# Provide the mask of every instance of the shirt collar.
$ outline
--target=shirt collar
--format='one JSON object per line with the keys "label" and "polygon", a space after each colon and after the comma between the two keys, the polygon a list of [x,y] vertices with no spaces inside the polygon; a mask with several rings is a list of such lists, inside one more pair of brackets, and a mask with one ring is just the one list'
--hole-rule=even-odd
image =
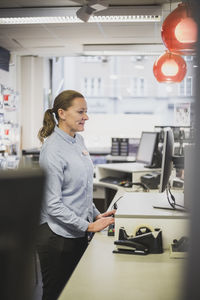
{"label": "shirt collar", "polygon": [[76,134],[75,137],[73,137],[71,136],[61,129],[59,127],[55,126],[54,131],[54,132],[60,136],[65,140],[68,142],[72,143],[76,143]]}

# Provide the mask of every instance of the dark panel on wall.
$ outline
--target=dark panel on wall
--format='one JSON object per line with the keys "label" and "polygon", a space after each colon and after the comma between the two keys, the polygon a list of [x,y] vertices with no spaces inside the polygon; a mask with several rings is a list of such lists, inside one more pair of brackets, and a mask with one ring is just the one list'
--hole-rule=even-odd
{"label": "dark panel on wall", "polygon": [[[196,92],[195,101],[195,120],[194,124],[195,134],[195,143],[193,159],[192,163],[193,167],[191,171],[191,186],[189,191],[190,195],[190,219],[189,246],[189,250],[187,263],[187,267],[185,273],[184,291],[185,293],[181,300],[195,300],[200,299],[200,286],[199,282],[200,274],[200,234],[200,203],[199,199],[200,191],[200,161],[199,157],[200,149],[200,117],[199,119],[200,111],[200,68],[198,67],[195,71],[196,84],[195,85]],[[193,10],[193,16],[198,26],[198,40],[196,44],[197,52],[197,62],[199,67],[200,58],[200,20],[199,16],[200,6],[200,1],[194,0],[190,0]]]}
{"label": "dark panel on wall", "polygon": [[2,69],[6,71],[9,71],[9,65],[10,57],[10,53],[7,49],[0,47],[0,69]]}

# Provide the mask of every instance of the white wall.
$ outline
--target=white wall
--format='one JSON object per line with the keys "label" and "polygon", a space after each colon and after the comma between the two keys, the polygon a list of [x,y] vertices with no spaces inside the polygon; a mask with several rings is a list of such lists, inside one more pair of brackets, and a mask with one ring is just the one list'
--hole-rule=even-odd
{"label": "white wall", "polygon": [[11,54],[10,62],[9,67],[9,71],[5,71],[1,69],[0,70],[0,84],[4,84],[3,85],[12,89],[16,91],[18,91],[17,82],[18,81],[17,70],[16,72],[19,62],[19,56],[18,58],[15,54]]}
{"label": "white wall", "polygon": [[137,115],[115,114],[89,114],[89,119],[86,123],[85,127],[85,131],[81,133],[84,137],[86,145],[89,149],[96,149],[97,147],[102,148],[106,148],[111,146],[111,137],[127,137],[140,138],[142,131],[154,131],[154,125],[162,125],[160,117],[153,115],[145,115],[141,114]]}
{"label": "white wall", "polygon": [[22,149],[28,149],[38,147],[41,145],[37,137],[38,132],[42,124],[44,110],[43,100],[44,96],[43,94],[44,88],[43,71],[44,73],[43,62],[43,58],[36,57],[30,56],[21,57],[21,115],[22,137]]}
{"label": "white wall", "polygon": [[[6,87],[13,90],[19,94],[18,106],[15,112],[9,112],[9,120],[11,117],[11,113],[15,116],[12,117],[12,121],[19,124],[20,128],[21,136],[21,147],[19,148],[26,149],[34,148],[40,146],[40,143],[37,137],[38,130],[42,125],[44,110],[44,102],[45,96],[48,92],[49,86],[48,87],[49,82],[48,63],[47,65],[48,59],[41,58],[32,56],[27,56],[21,57],[11,53],[11,56],[9,68],[9,72],[4,71],[0,69],[0,84],[2,84]],[[7,114],[4,119],[7,120]],[[48,79],[45,81],[44,79]],[[15,118],[15,122],[13,121]]]}

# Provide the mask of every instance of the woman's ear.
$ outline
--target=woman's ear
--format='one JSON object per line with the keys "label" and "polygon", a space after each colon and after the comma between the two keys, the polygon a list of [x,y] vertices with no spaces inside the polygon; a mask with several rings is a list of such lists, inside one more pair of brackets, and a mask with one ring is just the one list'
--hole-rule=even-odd
{"label": "woman's ear", "polygon": [[66,121],[66,117],[65,113],[66,111],[62,109],[58,109],[58,113],[59,119],[64,121],[65,119]]}

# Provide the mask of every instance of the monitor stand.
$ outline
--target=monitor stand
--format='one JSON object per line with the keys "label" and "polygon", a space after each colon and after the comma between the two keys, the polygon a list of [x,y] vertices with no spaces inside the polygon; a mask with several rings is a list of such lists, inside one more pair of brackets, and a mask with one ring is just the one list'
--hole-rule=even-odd
{"label": "monitor stand", "polygon": [[145,169],[146,168],[152,169],[156,167],[153,165],[144,165]]}
{"label": "monitor stand", "polygon": [[[177,204],[175,198],[171,192],[170,189],[170,187],[169,182],[165,190],[166,192],[168,202],[167,203],[165,206],[159,205],[160,204],[159,202],[158,205],[153,205],[153,208],[157,209],[161,209],[173,211],[186,212],[188,212],[187,208],[182,205]],[[171,201],[170,199],[171,197]],[[156,204],[158,203],[156,203],[154,203]]]}
{"label": "monitor stand", "polygon": [[170,207],[158,206],[154,206],[153,204],[153,208],[158,209],[170,210],[175,211],[183,212],[187,212],[187,210],[183,208],[174,208]]}
{"label": "monitor stand", "polygon": [[145,168],[153,169],[157,169],[161,168],[161,166],[156,164],[150,164],[152,165],[148,164],[150,165],[144,165]]}

